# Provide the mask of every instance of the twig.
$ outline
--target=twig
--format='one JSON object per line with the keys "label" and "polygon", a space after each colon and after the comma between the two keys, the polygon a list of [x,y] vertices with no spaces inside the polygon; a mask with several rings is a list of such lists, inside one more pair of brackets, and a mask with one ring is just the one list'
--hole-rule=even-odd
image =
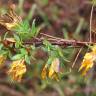
{"label": "twig", "polygon": [[[27,45],[25,44],[30,45],[32,45],[33,44],[37,46],[39,46],[43,45],[43,42],[45,38],[46,35],[48,37],[46,38],[52,45],[65,46],[63,47],[67,46],[80,47],[86,47],[88,45],[95,45],[96,43],[96,42],[89,42],[74,40],[69,40],[65,39],[52,36],[45,34],[43,34],[43,39],[42,37],[40,38],[34,38],[27,41],[24,41],[23,44]],[[4,43],[4,41],[0,41],[0,43]]]}
{"label": "twig", "polygon": [[92,20],[93,14],[94,4],[93,4],[91,9],[90,22],[90,42],[92,42],[92,27],[91,29],[92,25]]}
{"label": "twig", "polygon": [[[51,41],[49,37],[49,40],[47,39],[52,45],[67,46],[71,46],[78,47],[76,46],[81,47],[86,47],[86,45],[95,45],[96,43],[94,42],[86,42],[80,41],[72,40],[60,39],[62,40],[58,39],[57,40],[55,39],[51,39]],[[25,44],[29,44],[27,45],[34,44],[37,46],[43,45],[43,42],[44,38],[40,38],[42,39],[38,39],[37,41],[33,41],[32,43],[32,41],[28,42],[27,41],[23,43]]]}
{"label": "twig", "polygon": [[[90,96],[90,87],[93,75],[93,69],[92,67],[90,74],[90,78],[87,80],[86,85],[86,96]],[[90,44],[92,41],[92,20],[93,14],[94,4],[93,4],[91,9],[90,22]]]}
{"label": "twig", "polygon": [[80,49],[77,55],[76,56],[76,57],[72,65],[72,69],[74,66],[75,65],[80,53],[81,53],[83,47],[81,48]]}
{"label": "twig", "polygon": [[63,39],[58,37],[54,37],[54,36],[42,33],[39,34],[45,36],[46,36],[46,37],[55,39],[59,40],[63,40]]}

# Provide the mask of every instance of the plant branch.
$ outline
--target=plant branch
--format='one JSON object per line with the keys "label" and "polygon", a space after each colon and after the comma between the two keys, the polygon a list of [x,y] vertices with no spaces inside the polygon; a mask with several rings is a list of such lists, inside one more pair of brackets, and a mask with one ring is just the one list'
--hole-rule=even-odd
{"label": "plant branch", "polygon": [[93,14],[94,4],[93,4],[91,9],[90,20],[90,42],[92,42],[92,20]]}
{"label": "plant branch", "polygon": [[[95,45],[96,43],[94,42],[86,42],[82,41],[72,40],[60,39],[61,38],[57,39],[56,40],[56,36],[55,39],[49,38],[46,39],[53,45],[57,45],[66,47],[67,46],[80,47],[86,47],[88,45]],[[28,45],[33,44],[35,44],[37,46],[43,45],[43,42],[45,38],[43,37],[44,38],[39,38],[37,39],[36,37],[36,40],[31,41],[27,41],[23,43],[25,44],[30,44]]]}

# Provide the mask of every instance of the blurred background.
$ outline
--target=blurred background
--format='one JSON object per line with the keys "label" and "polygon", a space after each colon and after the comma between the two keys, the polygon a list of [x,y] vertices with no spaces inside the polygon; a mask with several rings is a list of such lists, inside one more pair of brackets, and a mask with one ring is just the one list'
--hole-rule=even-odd
{"label": "blurred background", "polygon": [[[84,78],[81,75],[78,71],[79,68],[84,55],[87,50],[83,49],[79,56],[75,66],[70,70],[71,67],[74,61],[79,50],[79,48],[64,48],[65,55],[70,61],[70,63],[66,62],[62,62],[64,63],[64,65],[61,70],[64,72],[60,81],[59,82],[52,80],[43,80],[41,79],[41,75],[42,67],[46,61],[47,57],[46,53],[44,53],[41,49],[37,50],[37,53],[35,57],[36,57],[37,61],[32,61],[32,63],[28,69],[28,70],[24,77],[22,82],[20,83],[12,83],[8,80],[6,72],[6,67],[5,67],[1,70],[0,71],[0,96],[96,96],[96,80],[95,75],[96,77],[96,72],[95,65],[92,72]],[[41,30],[40,32],[50,35],[62,38],[72,40],[70,39],[85,41],[89,41],[89,27],[90,15],[92,4],[90,0],[12,0],[12,1],[16,6],[16,11],[18,15],[27,20],[32,24],[33,19],[37,20],[36,21],[36,26],[44,26]],[[0,0],[0,14],[4,14],[6,11],[7,6],[8,8],[8,0]],[[95,30],[95,21],[96,13],[96,9],[94,6],[93,18],[92,22],[93,30]],[[5,30],[2,25],[1,27],[0,25],[0,34]]]}

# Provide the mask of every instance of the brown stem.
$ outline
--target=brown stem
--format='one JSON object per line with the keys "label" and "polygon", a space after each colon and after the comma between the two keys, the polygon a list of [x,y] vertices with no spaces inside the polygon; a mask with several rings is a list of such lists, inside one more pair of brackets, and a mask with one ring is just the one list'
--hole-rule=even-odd
{"label": "brown stem", "polygon": [[[52,45],[66,46],[70,46],[79,47],[86,47],[86,45],[92,45],[96,44],[95,42],[88,42],[80,41],[72,40],[60,39],[62,40],[58,39],[57,40],[55,39],[49,39],[51,38],[47,39]],[[35,44],[37,46],[43,45],[43,42],[44,38],[39,39],[38,41],[30,42],[24,42],[24,44],[30,44],[28,45],[32,44]]]}
{"label": "brown stem", "polygon": [[[86,47],[88,45],[95,45],[96,43],[96,42],[90,42],[89,40],[89,42],[74,40],[67,40],[65,39],[52,36],[42,33],[40,34],[43,35],[41,38],[37,38],[37,37],[32,39],[29,41],[24,41],[25,46],[26,44],[29,45],[35,44],[37,46],[43,45],[43,42],[45,38],[53,45],[56,45],[64,47],[67,46],[80,47]],[[0,42],[5,44],[4,41],[0,41]]]}

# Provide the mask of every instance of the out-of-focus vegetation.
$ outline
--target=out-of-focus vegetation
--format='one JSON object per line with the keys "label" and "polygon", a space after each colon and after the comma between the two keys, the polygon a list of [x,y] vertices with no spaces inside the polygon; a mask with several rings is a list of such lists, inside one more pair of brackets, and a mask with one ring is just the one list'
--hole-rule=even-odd
{"label": "out-of-focus vegetation", "polygon": [[[81,73],[77,71],[80,67],[80,65],[85,54],[88,50],[87,48],[83,48],[78,57],[75,66],[72,68],[73,63],[76,58],[77,54],[80,49],[79,47],[75,48],[74,46],[66,46],[66,45],[62,47],[56,45],[56,46],[52,45],[51,43],[47,41],[49,35],[50,36],[51,34],[52,38],[51,39],[57,40],[58,43],[59,38],[71,40],[74,40],[89,41],[89,30],[90,26],[89,25],[91,10],[91,6],[94,5],[93,17],[92,22],[94,21],[95,23],[95,14],[96,16],[95,9],[95,0],[91,1],[92,0],[13,0],[14,5],[12,5],[12,7],[16,12],[18,14],[16,17],[14,20],[11,16],[11,19],[8,21],[6,20],[1,23],[0,24],[0,33],[3,37],[0,39],[9,42],[7,45],[10,46],[10,49],[6,48],[1,44],[0,47],[0,54],[3,54],[4,57],[0,56],[0,63],[2,63],[7,57],[9,61],[6,61],[6,67],[5,65],[1,66],[0,75],[0,96],[55,96],[96,96],[96,94],[95,89],[96,91],[95,64],[93,68],[85,78],[81,76]],[[36,37],[38,39],[39,37],[40,35],[40,38],[44,40],[42,46],[35,46],[35,43],[31,46],[25,46],[23,45],[23,41],[30,42],[28,43],[32,42],[31,38],[32,39]],[[5,14],[9,10],[8,7],[9,6],[7,1],[5,0],[0,0],[0,14]],[[21,81],[20,83],[15,82],[10,79],[12,75],[14,80]],[[12,63],[13,67],[7,72],[9,68],[10,62]],[[16,34],[15,35],[11,33],[8,36],[10,29],[13,33],[15,30]],[[96,24],[92,23],[92,27],[95,31],[95,25]],[[13,70],[17,70],[17,72],[16,76],[14,75]],[[15,49],[17,50],[12,50],[13,46],[15,41]],[[44,38],[43,34],[47,34],[46,38],[44,39]],[[13,54],[10,51],[10,50],[17,52]],[[59,66],[59,62],[60,63],[60,69],[56,67],[57,66]],[[10,23],[10,20],[11,20],[15,21]],[[23,66],[15,66],[19,64]],[[9,38],[13,36],[14,38],[9,39]],[[55,67],[54,61],[57,65],[56,66]],[[3,18],[2,18],[0,22],[2,22]],[[18,61],[19,58],[22,61]],[[31,54],[28,53],[30,50]],[[25,63],[27,63],[26,66],[25,68]],[[53,65],[54,67],[55,70],[53,70]],[[57,37],[58,38],[53,38],[53,37]],[[24,74],[23,78],[21,75],[23,75]],[[7,23],[5,22],[9,22],[9,24]],[[22,71],[20,71],[21,67]],[[8,78],[8,74],[10,75]],[[19,72],[18,71],[17,69],[19,69]],[[91,37],[94,38],[94,36]],[[18,25],[16,24],[19,23]]]}

